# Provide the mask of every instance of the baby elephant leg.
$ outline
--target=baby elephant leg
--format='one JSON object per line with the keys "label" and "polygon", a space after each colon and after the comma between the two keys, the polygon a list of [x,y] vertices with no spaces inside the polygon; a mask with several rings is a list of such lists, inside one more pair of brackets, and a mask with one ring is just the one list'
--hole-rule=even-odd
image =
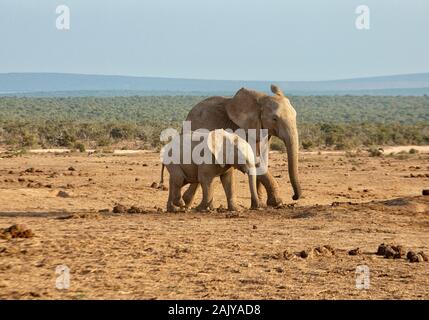
{"label": "baby elephant leg", "polygon": [[199,179],[202,187],[203,197],[201,203],[196,207],[197,211],[203,211],[212,210],[213,208],[213,177],[208,175],[203,175],[199,177]]}
{"label": "baby elephant leg", "polygon": [[238,211],[238,208],[235,202],[235,187],[234,182],[235,184],[234,178],[234,174],[233,170],[229,170],[224,174],[220,176],[220,177],[225,193],[227,199],[228,209],[228,210],[233,211]]}
{"label": "baby elephant leg", "polygon": [[197,191],[199,186],[199,183],[191,183],[187,190],[184,192],[183,197],[184,203],[186,208],[190,208],[192,205]]}

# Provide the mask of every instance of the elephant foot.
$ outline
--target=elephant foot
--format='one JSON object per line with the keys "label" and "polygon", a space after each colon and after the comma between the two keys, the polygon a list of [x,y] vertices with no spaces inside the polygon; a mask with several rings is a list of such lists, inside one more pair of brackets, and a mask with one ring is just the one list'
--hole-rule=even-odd
{"label": "elephant foot", "polygon": [[214,208],[212,204],[208,205],[204,204],[201,204],[199,205],[194,209],[198,212],[209,212],[213,210]]}
{"label": "elephant foot", "polygon": [[250,210],[257,210],[261,207],[260,206],[258,201],[253,201],[252,199]]}
{"label": "elephant foot", "polygon": [[173,205],[181,208],[185,208],[186,207],[185,202],[183,199],[178,200],[180,201],[174,202],[173,201]]}
{"label": "elephant foot", "polygon": [[174,213],[180,212],[184,210],[179,206],[177,206],[173,204],[168,204],[167,207],[167,212]]}
{"label": "elephant foot", "polygon": [[275,207],[280,207],[283,203],[282,199],[278,197],[277,197],[272,196],[267,198],[267,203],[266,201],[267,206],[277,208]]}
{"label": "elephant foot", "polygon": [[235,204],[229,204],[228,207],[228,211],[239,211],[239,207]]}

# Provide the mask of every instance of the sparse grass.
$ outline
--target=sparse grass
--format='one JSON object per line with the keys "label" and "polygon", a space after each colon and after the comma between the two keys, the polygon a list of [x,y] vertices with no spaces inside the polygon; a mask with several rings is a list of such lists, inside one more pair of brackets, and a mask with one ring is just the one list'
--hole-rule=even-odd
{"label": "sparse grass", "polygon": [[368,152],[370,157],[381,157],[383,154],[382,150],[379,149],[381,148],[373,147],[368,150]]}
{"label": "sparse grass", "polygon": [[283,153],[286,152],[286,148],[284,143],[280,139],[276,137],[272,137],[270,144],[270,147],[272,151],[279,151]]}
{"label": "sparse grass", "polygon": [[410,159],[413,155],[408,152],[404,151],[401,151],[397,153],[392,152],[387,156],[397,160],[406,160]]}

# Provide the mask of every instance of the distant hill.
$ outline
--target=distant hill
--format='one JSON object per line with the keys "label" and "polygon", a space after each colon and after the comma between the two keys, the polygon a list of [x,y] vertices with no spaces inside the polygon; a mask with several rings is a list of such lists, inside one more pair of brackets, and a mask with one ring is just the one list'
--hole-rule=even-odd
{"label": "distant hill", "polygon": [[351,79],[323,81],[246,81],[224,80],[210,80],[167,78],[73,74],[50,73],[2,73],[0,77],[0,95],[35,96],[116,96],[149,95],[231,95],[242,87],[268,92],[271,83],[276,83],[289,95],[429,95],[429,73],[399,75]]}

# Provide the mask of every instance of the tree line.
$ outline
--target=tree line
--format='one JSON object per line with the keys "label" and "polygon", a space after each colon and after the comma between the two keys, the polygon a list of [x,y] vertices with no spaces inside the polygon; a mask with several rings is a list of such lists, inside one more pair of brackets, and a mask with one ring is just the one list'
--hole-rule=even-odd
{"label": "tree line", "polygon": [[[137,141],[140,148],[156,148],[160,146],[159,136],[161,131],[168,127],[180,128],[182,122],[191,108],[205,97],[191,96],[135,96],[131,97],[85,97],[55,98],[32,98],[0,97],[0,144],[13,148],[46,147],[65,147],[83,149],[87,147],[103,147],[117,144],[124,141]],[[290,98],[298,114],[298,123],[301,145],[304,149],[322,148],[347,149],[362,146],[411,144],[429,144],[429,96],[416,97],[390,96],[297,96]],[[278,142],[274,140],[272,147],[282,149]]]}

